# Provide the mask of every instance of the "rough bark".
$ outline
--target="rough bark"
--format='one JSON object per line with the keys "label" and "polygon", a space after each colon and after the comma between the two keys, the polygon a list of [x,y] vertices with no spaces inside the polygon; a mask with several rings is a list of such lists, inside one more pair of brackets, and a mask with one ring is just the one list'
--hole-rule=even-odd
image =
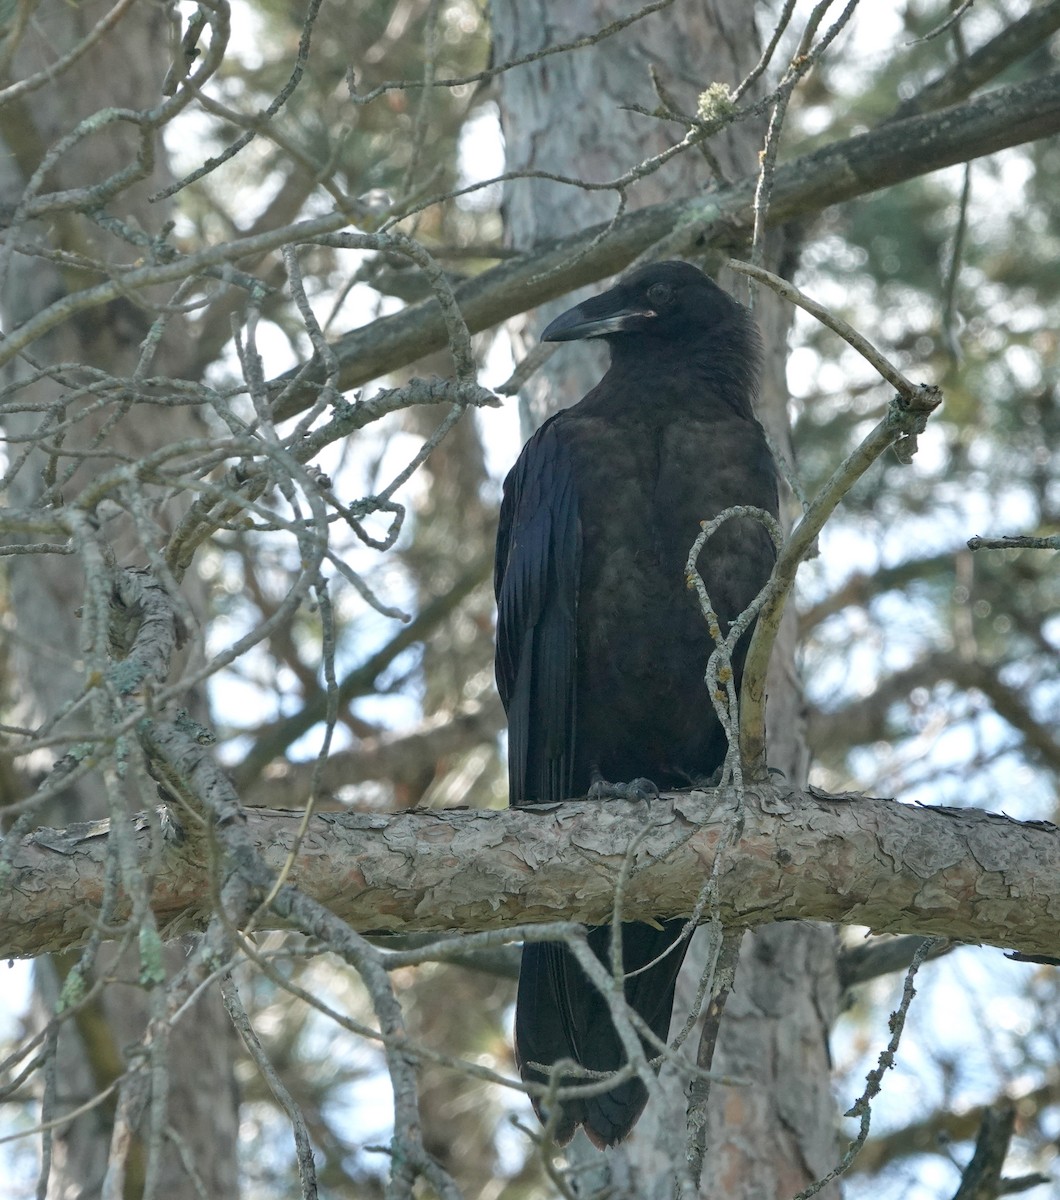
{"label": "rough bark", "polygon": [[[519,810],[415,810],[393,815],[327,813],[313,816],[299,844],[300,811],[249,810],[242,819],[248,845],[269,874],[279,872],[293,853],[288,881],[360,931],[396,933],[496,930],[519,924],[571,919],[594,924],[610,918],[620,866],[634,842],[635,866],[622,900],[627,919],[689,915],[734,815],[734,792],[709,790],[665,795],[650,803],[574,801]],[[747,792],[740,842],[724,857],[719,910],[724,921],[749,927],[785,920],[815,920],[864,925],[879,933],[914,933],[998,945],[1032,955],[1055,954],[1060,938],[1060,827],[1041,821],[1024,822],[982,811],[904,805],[892,800],[756,785]],[[103,821],[30,833],[15,852],[0,900],[0,958],[75,947],[93,928],[103,883],[109,825]],[[161,926],[173,937],[203,926],[211,912],[210,871],[198,845],[170,835],[157,858],[152,904]],[[135,835],[146,858],[155,821],[136,820]],[[283,923],[275,913],[260,916],[258,929]]]}

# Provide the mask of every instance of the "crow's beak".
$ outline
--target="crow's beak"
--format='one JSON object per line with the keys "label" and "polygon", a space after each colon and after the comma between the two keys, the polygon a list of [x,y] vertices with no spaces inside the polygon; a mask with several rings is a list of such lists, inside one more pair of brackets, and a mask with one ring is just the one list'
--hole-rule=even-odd
{"label": "crow's beak", "polygon": [[643,329],[646,322],[656,316],[654,310],[646,307],[626,306],[616,307],[617,298],[613,292],[608,292],[579,304],[556,317],[541,334],[541,341],[559,342],[601,337],[620,332]]}

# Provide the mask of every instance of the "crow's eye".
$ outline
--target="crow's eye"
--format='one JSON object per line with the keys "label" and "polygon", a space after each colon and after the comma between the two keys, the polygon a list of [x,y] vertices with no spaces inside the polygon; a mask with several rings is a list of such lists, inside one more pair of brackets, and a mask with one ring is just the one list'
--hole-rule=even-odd
{"label": "crow's eye", "polygon": [[663,283],[655,283],[648,288],[647,297],[650,303],[657,309],[663,308],[670,304],[673,298],[673,289],[669,284]]}

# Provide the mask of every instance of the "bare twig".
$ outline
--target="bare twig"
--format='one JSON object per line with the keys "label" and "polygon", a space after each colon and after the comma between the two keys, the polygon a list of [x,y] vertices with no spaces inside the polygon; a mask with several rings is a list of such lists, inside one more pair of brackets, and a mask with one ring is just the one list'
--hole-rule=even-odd
{"label": "bare twig", "polygon": [[88,32],[80,41],[44,69],[17,81],[0,90],[0,108],[15,99],[48,85],[52,85],[87,52],[109,33],[134,5],[136,0],[117,0],[113,6]]}
{"label": "bare twig", "polygon": [[737,103],[769,66],[781,38],[790,21],[795,5],[795,0],[785,0],[784,7],[778,17],[768,43],[757,63],[734,90],[731,98],[733,103]]}
{"label": "bare twig", "polygon": [[909,41],[905,44],[909,46],[922,44],[939,36],[955,26],[976,0],[963,0],[956,9],[946,19],[920,38]]}
{"label": "bare twig", "polygon": [[702,522],[701,530],[690,550],[685,569],[686,581],[689,588],[695,590],[715,648],[706,665],[705,680],[712,704],[726,736],[727,747],[724,771],[726,781],[730,779],[739,793],[743,789],[743,766],[740,754],[740,719],[739,698],[736,694],[732,658],[737,643],[760,612],[769,594],[769,585],[763,588],[746,609],[733,620],[727,633],[722,634],[719,619],[698,568],[698,561],[710,537],[727,521],[733,519],[753,520],[763,525],[778,551],[782,545],[783,535],[779,524],[771,514],[754,506],[738,505],[724,510],[711,520]]}
{"label": "bare twig", "polygon": [[[308,10],[304,22],[294,65],[286,83],[269,104],[255,119],[255,127],[247,131],[233,142],[220,154],[207,160],[202,166],[181,179],[155,193],[151,200],[157,201],[175,194],[192,183],[205,176],[233,158],[255,138],[284,107],[301,82],[309,57],[312,33],[322,0],[310,0]],[[184,81],[184,88],[191,90],[190,81]]]}
{"label": "bare twig", "polygon": [[243,1043],[273,1095],[286,1113],[293,1132],[301,1189],[303,1200],[313,1200],[317,1195],[316,1173],[309,1133],[301,1109],[279,1076],[259,1040],[239,995],[233,978],[229,974],[221,981],[221,993],[225,1007]]}
{"label": "bare twig", "polygon": [[916,389],[895,366],[866,338],[846,322],[821,304],[807,296],[788,281],[754,264],[730,258],[727,265],[733,270],[766,284],[781,297],[802,308],[835,332],[857,350],[899,394],[911,398]]}
{"label": "bare twig", "polygon": [[428,86],[423,79],[389,80],[362,94],[355,92],[352,71],[348,77],[350,99],[354,104],[365,105],[391,90],[411,90],[427,86],[438,87],[456,87],[485,82],[511,69],[555,55],[565,53],[595,45],[648,16],[672,5],[675,0],[654,0],[628,16],[616,20],[594,32],[565,42],[546,47],[476,73],[454,78],[432,79]]}
{"label": "bare twig", "polygon": [[864,1092],[845,1115],[860,1118],[859,1134],[850,1144],[841,1161],[831,1170],[795,1196],[792,1200],[807,1200],[821,1191],[827,1184],[847,1171],[867,1139],[871,1120],[871,1103],[880,1092],[886,1071],[892,1069],[911,1003],[916,993],[913,983],[920,966],[933,947],[933,941],[927,938],[914,956],[907,970],[901,1000],[897,1009],[892,1013],[888,1023],[891,1033],[887,1046],[880,1054],[877,1066],[867,1075]]}
{"label": "bare twig", "polygon": [[958,210],[958,218],[942,293],[943,304],[940,319],[942,337],[951,358],[954,362],[959,361],[961,352],[957,326],[957,286],[963,255],[971,187],[972,164],[968,163],[964,167],[962,187]]}
{"label": "bare twig", "polygon": [[850,0],[838,18],[816,45],[811,45],[818,27],[833,0],[819,0],[809,16],[801,39],[778,89],[771,113],[757,177],[753,205],[753,222],[751,260],[755,265],[760,265],[764,250],[764,239],[767,213],[773,188],[776,161],[784,119],[794,89],[848,22],[859,0]]}
{"label": "bare twig", "polygon": [[797,569],[825,522],[856,481],[888,447],[894,446],[905,461],[915,450],[915,440],[942,399],[936,386],[911,384],[869,341],[783,279],[750,264],[730,260],[733,269],[766,283],[781,295],[801,306],[841,335],[898,391],[884,418],[837,469],[807,509],[780,551],[747,655],[740,699],[741,718],[740,739],[741,758],[754,779],[764,779],[766,770],[764,708],[766,675],[770,654]]}
{"label": "bare twig", "polygon": [[975,551],[982,549],[1031,549],[1060,550],[1060,533],[1046,536],[1020,535],[1007,535],[997,538],[983,537],[976,535],[969,539],[966,544],[970,550]]}

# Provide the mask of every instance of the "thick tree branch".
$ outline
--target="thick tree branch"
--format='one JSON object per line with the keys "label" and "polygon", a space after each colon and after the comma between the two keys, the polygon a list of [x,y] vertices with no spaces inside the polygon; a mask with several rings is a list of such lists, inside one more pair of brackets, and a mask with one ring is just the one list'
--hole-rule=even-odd
{"label": "thick tree branch", "polygon": [[810,710],[808,734],[812,746],[845,749],[877,740],[889,733],[886,718],[890,706],[908,701],[911,691],[918,687],[931,688],[946,680],[965,690],[977,689],[985,695],[996,712],[1051,766],[1060,769],[1060,742],[1051,728],[1035,718],[1024,695],[998,678],[995,667],[960,657],[955,651],[935,651],[878,681],[871,694],[829,711]]}
{"label": "thick tree branch", "polygon": [[954,1196],[954,1200],[994,1200],[1000,1193],[1001,1173],[1015,1126],[1016,1110],[1014,1103],[1006,1097],[984,1113],[973,1157],[963,1173],[961,1184]]}
{"label": "thick tree branch", "polygon": [[998,75],[1002,70],[1030,54],[1060,28],[1060,0],[1051,0],[1032,8],[1020,18],[1008,25],[993,38],[967,55],[961,57],[948,70],[898,106],[892,119],[897,120],[955,103]]}
{"label": "thick tree branch", "polygon": [[[1060,132],[1060,70],[1023,83],[999,88],[968,102],[932,114],[896,121],[805,155],[777,168],[768,217],[770,226],[817,213],[830,206],[954,164]],[[527,309],[626,268],[634,258],[665,238],[672,253],[718,246],[738,248],[746,242],[753,221],[754,177],[693,200],[647,207],[619,218],[606,238],[594,245],[605,226],[598,226],[508,260],[454,289],[468,329],[476,333]],[[337,338],[332,348],[341,366],[340,387],[354,388],[446,346],[444,319],[438,306],[430,300]],[[277,416],[289,417],[309,403],[312,387],[291,387]],[[294,372],[275,381],[276,393],[292,383]],[[325,370],[307,375],[308,384],[323,382]],[[680,245],[673,241],[675,231],[684,234]]]}
{"label": "thick tree branch", "polygon": [[855,571],[833,591],[819,601],[799,613],[800,636],[807,636],[828,618],[850,607],[864,607],[890,590],[902,589],[910,583],[947,570],[951,576],[957,551],[946,551],[929,556],[913,558],[893,565],[881,566],[871,571]]}
{"label": "thick tree branch", "polygon": [[[391,816],[328,813],[313,816],[286,879],[360,931],[409,933],[488,929],[568,918],[592,924],[609,920],[618,873],[629,847],[637,841],[634,869],[625,883],[624,917],[647,918],[689,914],[708,877],[717,847],[726,842],[735,816],[733,792],[700,791],[663,797],[652,804],[574,801],[532,809],[415,811]],[[746,788],[740,843],[728,851],[720,877],[719,915],[726,925],[756,925],[788,918],[862,924],[876,931],[912,933],[999,945],[1029,954],[1052,954],[1060,942],[1060,829],[1048,822],[1020,822],[982,811],[916,807],[868,797],[835,797],[758,785]],[[37,830],[12,851],[0,897],[0,957],[28,956],[78,945],[96,925],[103,884],[108,826],[99,822],[65,830]],[[171,837],[158,854],[151,901],[158,923],[170,936],[204,927],[211,913],[209,869],[187,843]],[[273,872],[281,871],[296,840],[303,813],[249,811],[240,825],[244,852]],[[148,856],[149,822],[136,822],[143,858]],[[261,868],[253,867],[253,888],[262,887]],[[278,923],[262,912],[257,928]],[[240,874],[240,861],[228,861],[226,871]],[[129,915],[120,907],[112,921]]]}
{"label": "thick tree branch", "polygon": [[[846,948],[839,954],[838,965],[840,987],[847,989],[886,975],[907,969],[926,939],[913,935],[908,936],[875,938],[861,945]],[[925,960],[949,954],[955,948],[955,944],[931,938],[934,943],[925,956]]]}
{"label": "thick tree branch", "polygon": [[[853,1166],[851,1174],[876,1174],[898,1160],[920,1155],[943,1153],[951,1143],[969,1140],[975,1136],[991,1106],[979,1105],[958,1111],[943,1109],[935,1111],[925,1118],[869,1140]],[[1013,1091],[1012,1098],[1026,1121],[1033,1121],[1033,1116],[1060,1101],[1060,1078],[1053,1077],[1043,1084],[1029,1091]]]}
{"label": "thick tree branch", "polygon": [[416,728],[398,733],[387,732],[364,740],[354,748],[332,751],[319,769],[315,760],[292,762],[284,760],[271,764],[264,773],[253,779],[243,793],[245,802],[256,807],[286,808],[302,805],[308,800],[311,781],[317,785],[318,807],[343,807],[328,799],[342,789],[372,781],[385,781],[391,786],[411,783],[435,768],[440,761],[450,756],[462,754],[495,738],[504,726],[504,712],[496,693],[490,693],[456,710],[433,715]]}

